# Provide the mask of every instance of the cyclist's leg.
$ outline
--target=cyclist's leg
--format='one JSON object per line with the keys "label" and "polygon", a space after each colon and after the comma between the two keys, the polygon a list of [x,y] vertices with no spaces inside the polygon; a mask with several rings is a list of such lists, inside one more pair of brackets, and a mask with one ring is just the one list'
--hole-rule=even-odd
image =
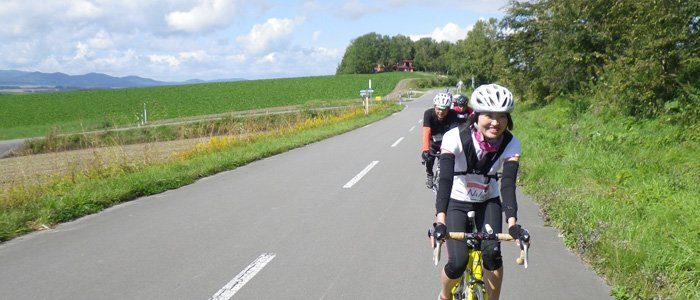
{"label": "cyclist's leg", "polygon": [[[456,285],[466,269],[468,261],[468,248],[466,242],[461,240],[447,240],[445,243],[448,257],[448,261],[445,266],[442,273],[442,284],[441,297],[451,299],[451,290]],[[451,199],[446,214],[446,226],[448,232],[465,232],[468,228],[468,223],[467,212],[473,209],[473,204],[465,202]]]}
{"label": "cyclist's leg", "polygon": [[429,153],[430,152],[425,163],[427,176],[426,181],[426,186],[432,189],[435,185],[435,181],[437,180],[436,176],[440,176],[438,174],[434,174],[434,171],[433,171],[436,160],[436,156],[439,155],[439,145],[432,141],[430,147]]}
{"label": "cyclist's leg", "polygon": [[435,159],[436,158],[432,156],[428,156],[425,163],[427,176],[428,175],[433,175],[433,170]]}
{"label": "cyclist's leg", "polygon": [[434,164],[436,160],[436,156],[439,155],[440,148],[440,144],[431,141],[429,151],[430,155],[429,155],[425,165],[426,167],[426,171],[428,175],[433,175]]}
{"label": "cyclist's leg", "polygon": [[[499,241],[482,241],[483,277],[485,283],[486,293],[490,300],[495,300],[499,299],[500,292],[503,275],[503,267],[501,252],[501,246]],[[485,224],[489,224],[495,234],[502,232],[502,206],[499,198],[494,198],[487,201],[477,214],[477,223],[483,231],[485,228]],[[478,219],[481,214],[481,220]]]}

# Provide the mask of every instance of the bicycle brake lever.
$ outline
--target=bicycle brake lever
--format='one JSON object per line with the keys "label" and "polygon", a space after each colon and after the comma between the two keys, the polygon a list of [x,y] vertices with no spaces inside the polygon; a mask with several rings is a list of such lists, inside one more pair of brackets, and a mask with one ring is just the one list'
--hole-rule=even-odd
{"label": "bicycle brake lever", "polygon": [[531,238],[529,231],[525,230],[525,234],[522,235],[522,238],[521,243],[523,247],[524,257],[524,267],[528,269],[528,252],[530,244]]}
{"label": "bicycle brake lever", "polygon": [[441,251],[441,247],[443,242],[443,240],[436,240],[437,244],[437,245],[434,249],[433,259],[434,261],[435,266],[437,266],[439,262],[440,258]]}
{"label": "bicycle brake lever", "polygon": [[523,243],[524,259],[524,268],[528,269],[528,254],[529,242],[525,243]]}

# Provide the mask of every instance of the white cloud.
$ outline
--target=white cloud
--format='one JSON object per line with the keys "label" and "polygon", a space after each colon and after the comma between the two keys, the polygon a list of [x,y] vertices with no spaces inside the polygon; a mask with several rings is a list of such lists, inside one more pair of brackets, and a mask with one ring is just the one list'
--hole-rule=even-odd
{"label": "white cloud", "polygon": [[259,64],[264,64],[268,63],[273,64],[276,62],[275,53],[270,53],[257,61],[256,63]]}
{"label": "white cloud", "polygon": [[271,18],[264,24],[255,24],[248,35],[238,37],[237,41],[243,44],[247,52],[256,55],[279,51],[284,49],[290,44],[293,31],[303,23],[304,19],[302,18],[296,18],[295,20],[285,19]]}
{"label": "white cloud", "polygon": [[92,73],[96,70],[108,70],[116,72],[118,73],[113,75],[123,75],[121,76],[134,75],[139,75],[133,73],[132,69],[136,69],[140,71],[144,71],[140,65],[139,67],[139,57],[136,51],[131,49],[123,51],[113,51],[110,55],[103,58],[95,59],[93,62],[93,66],[88,67],[93,69]]}
{"label": "white cloud", "polygon": [[379,6],[371,6],[352,0],[347,2],[343,5],[338,13],[336,13],[336,17],[352,20],[357,20],[369,14],[374,14],[382,12],[384,10]]}
{"label": "white cloud", "polygon": [[318,40],[321,33],[321,32],[322,31],[319,30],[315,31],[312,35],[311,39],[312,41],[316,41]]}
{"label": "white cloud", "polygon": [[93,19],[98,17],[102,14],[102,10],[89,1],[78,0],[70,2],[70,7],[66,13],[66,16],[71,19]]}
{"label": "white cloud", "polygon": [[[509,0],[441,0],[439,1],[431,1],[429,5],[436,7],[449,9],[446,13],[458,10],[463,10],[481,13],[501,13],[500,9],[508,4]],[[426,0],[384,0],[387,7],[403,7],[415,5],[422,5],[426,4]]]}
{"label": "white cloud", "polygon": [[206,60],[210,58],[211,58],[207,53],[207,52],[203,50],[198,50],[200,51],[185,52],[179,53],[179,58],[185,60],[205,61]]}
{"label": "white cloud", "polygon": [[169,55],[163,55],[151,54],[153,55],[148,55],[148,57],[151,63],[155,65],[173,67],[178,67],[180,63],[180,62],[175,56]]}
{"label": "white cloud", "polygon": [[77,45],[76,46],[77,49],[76,54],[72,59],[77,60],[89,58],[94,55],[95,52],[89,49],[87,45],[80,42],[79,41]]}
{"label": "white cloud", "polygon": [[236,10],[235,1],[223,0],[200,0],[198,5],[186,12],[177,11],[169,13],[165,17],[168,27],[175,31],[180,31],[192,33],[203,32],[209,32],[219,28],[225,27],[231,24]]}
{"label": "white cloud", "polygon": [[410,35],[411,40],[416,41],[422,38],[429,37],[438,42],[445,41],[449,42],[454,43],[467,37],[467,33],[473,29],[474,25],[470,25],[464,28],[459,27],[457,24],[451,22],[440,28],[435,28],[430,35]]}
{"label": "white cloud", "polygon": [[101,30],[95,34],[95,37],[88,39],[88,42],[91,47],[101,49],[106,49],[111,48],[115,46],[115,42],[111,37],[109,33],[103,30]]}

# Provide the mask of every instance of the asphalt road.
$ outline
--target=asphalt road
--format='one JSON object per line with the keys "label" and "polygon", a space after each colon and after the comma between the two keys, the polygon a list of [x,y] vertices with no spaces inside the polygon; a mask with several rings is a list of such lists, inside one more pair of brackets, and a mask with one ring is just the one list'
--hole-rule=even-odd
{"label": "asphalt road", "polygon": [[[401,112],[366,127],[200,180],[193,184],[157,195],[141,198],[48,230],[34,233],[0,244],[0,299],[400,299],[435,299],[439,290],[441,267],[433,266],[426,230],[434,220],[434,194],[424,186],[425,175],[420,160],[422,114],[431,105],[433,93],[427,93]],[[520,221],[533,235],[529,269],[514,264],[519,250],[514,244],[504,244],[505,278],[502,299],[609,299],[610,287],[591,270],[565,249],[555,230],[544,226],[536,206],[528,196],[519,193]]]}

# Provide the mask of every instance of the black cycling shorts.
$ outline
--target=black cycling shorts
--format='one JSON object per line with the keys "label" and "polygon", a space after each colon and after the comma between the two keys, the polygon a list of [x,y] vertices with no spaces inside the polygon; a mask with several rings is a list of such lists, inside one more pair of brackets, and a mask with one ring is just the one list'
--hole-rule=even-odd
{"label": "black cycling shorts", "polygon": [[[489,224],[494,233],[501,233],[503,220],[502,213],[502,208],[500,198],[496,197],[481,203],[474,203],[450,199],[449,205],[446,214],[446,226],[448,232],[473,232],[467,214],[468,211],[475,211],[475,221],[477,226],[478,232],[486,232],[484,224]],[[466,269],[468,261],[468,248],[466,242],[461,240],[447,240],[445,244],[447,249],[448,261],[445,267],[445,272],[448,277],[452,279],[456,279],[460,277]],[[483,265],[486,270],[498,270],[502,265],[502,260],[499,241],[483,241],[481,245]]]}

